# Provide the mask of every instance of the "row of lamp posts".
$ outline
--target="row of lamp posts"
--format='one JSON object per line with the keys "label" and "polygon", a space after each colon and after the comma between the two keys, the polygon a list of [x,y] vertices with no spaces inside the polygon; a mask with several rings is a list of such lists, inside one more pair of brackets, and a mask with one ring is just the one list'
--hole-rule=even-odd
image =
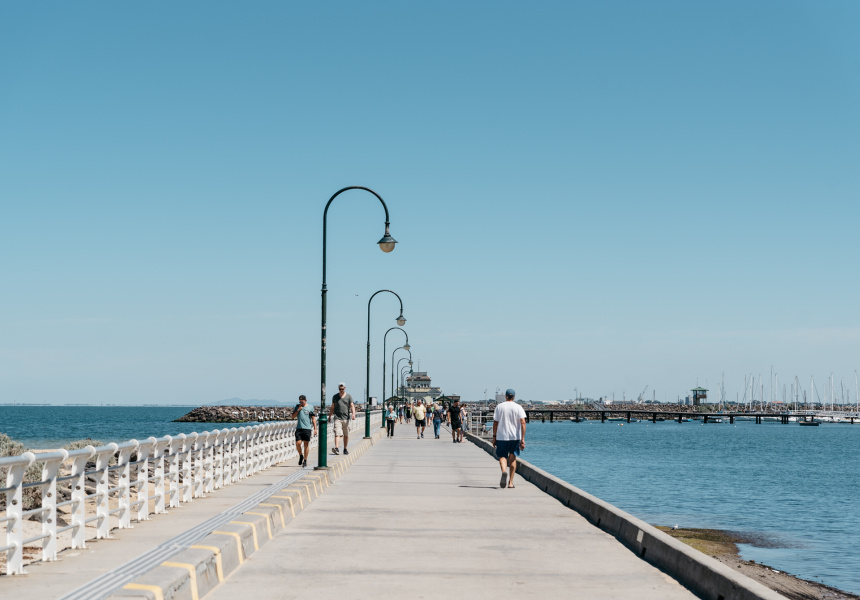
{"label": "row of lamp posts", "polygon": [[[319,426],[318,469],[327,469],[327,460],[328,444],[327,439],[326,390],[326,348],[327,326],[326,318],[327,306],[326,261],[327,215],[330,205],[341,193],[351,190],[363,190],[372,194],[380,201],[385,212],[385,225],[384,236],[378,243],[383,252],[388,253],[394,249],[396,242],[389,232],[389,212],[384,200],[375,192],[369,188],[358,186],[349,186],[338,191],[329,200],[325,207],[323,219],[323,239],[321,325],[321,394]],[[394,294],[400,302],[400,314],[396,320],[398,326],[405,325],[406,320],[403,316],[403,303],[398,294],[390,290],[379,290],[372,295],[368,302],[367,365],[367,374],[365,392],[365,437],[370,437],[370,308],[371,302],[376,295],[383,292]],[[393,327],[387,331],[384,338],[383,359],[383,384],[382,405],[384,408],[385,394],[385,338],[391,329],[400,329],[405,334],[407,333],[399,327]],[[410,345],[406,334],[406,344],[395,350],[404,349],[409,352],[409,365],[412,364]],[[394,391],[394,373],[392,368],[392,394]]]}

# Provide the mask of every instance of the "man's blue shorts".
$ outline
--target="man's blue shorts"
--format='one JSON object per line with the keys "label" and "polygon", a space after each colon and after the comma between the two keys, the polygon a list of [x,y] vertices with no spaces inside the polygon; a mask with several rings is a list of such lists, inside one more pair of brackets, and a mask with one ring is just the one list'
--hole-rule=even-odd
{"label": "man's blue shorts", "polygon": [[496,458],[507,458],[510,454],[519,455],[520,453],[520,440],[496,440]]}

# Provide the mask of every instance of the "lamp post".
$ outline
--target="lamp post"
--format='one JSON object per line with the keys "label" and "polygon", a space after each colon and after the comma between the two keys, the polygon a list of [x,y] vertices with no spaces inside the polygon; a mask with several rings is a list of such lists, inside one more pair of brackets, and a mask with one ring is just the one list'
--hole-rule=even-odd
{"label": "lamp post", "polygon": [[[391,382],[391,386],[393,394],[397,393],[395,386],[395,373],[398,371],[395,371],[394,356],[397,351],[401,349],[405,349],[409,354],[409,358],[411,361],[411,351],[407,344],[397,348],[392,352],[392,359]],[[399,370],[400,361],[397,362],[397,367]]]}
{"label": "lamp post", "polygon": [[410,374],[414,373],[413,372],[411,366],[412,362],[411,361],[401,369],[400,376],[400,382],[403,393],[405,394],[406,390],[406,387],[404,379],[404,372],[408,369]]}
{"label": "lamp post", "polygon": [[[401,347],[409,351],[410,347],[408,341],[408,333],[400,327],[393,327],[388,329],[384,335],[383,358],[383,391],[382,395],[383,411],[384,409],[384,403],[386,402],[385,391],[385,386],[386,382],[385,373],[386,365],[385,361],[387,340],[387,336],[390,331],[396,329],[402,331],[406,337],[406,344]],[[381,427],[386,428],[385,420],[383,417]],[[392,374],[392,393],[394,393],[393,384],[393,371]],[[393,356],[392,361],[393,363]]]}
{"label": "lamp post", "polygon": [[[390,290],[385,289],[375,292],[368,301],[367,318],[367,349],[366,372],[366,391],[365,414],[365,439],[370,438],[370,391],[369,387],[370,375],[370,310],[371,302],[376,295],[383,292],[387,292],[396,296],[400,303],[400,314],[396,320],[397,325],[402,326],[405,324],[406,320],[403,315],[403,307],[402,300],[398,294]],[[384,403],[384,391],[382,399]],[[383,426],[385,424],[383,418]]]}
{"label": "lamp post", "polygon": [[[411,353],[410,351],[410,356],[407,358],[408,357],[403,357],[397,361],[397,371],[399,374],[401,370],[400,363],[404,360],[408,360],[408,365],[412,365]],[[398,382],[399,384],[401,379],[398,375]],[[398,395],[399,397],[399,392]]]}
{"label": "lamp post", "polygon": [[330,205],[340,194],[349,190],[364,190],[374,195],[382,204],[385,214],[385,225],[384,236],[378,242],[381,250],[386,253],[390,252],[394,249],[396,242],[389,232],[389,214],[387,206],[382,198],[374,191],[362,186],[349,186],[338,191],[331,197],[325,206],[323,220],[323,246],[322,269],[321,310],[321,396],[319,426],[318,464],[317,469],[327,469],[327,416],[325,412],[326,392],[326,348],[327,326],[326,322],[327,304],[326,263],[327,216]]}

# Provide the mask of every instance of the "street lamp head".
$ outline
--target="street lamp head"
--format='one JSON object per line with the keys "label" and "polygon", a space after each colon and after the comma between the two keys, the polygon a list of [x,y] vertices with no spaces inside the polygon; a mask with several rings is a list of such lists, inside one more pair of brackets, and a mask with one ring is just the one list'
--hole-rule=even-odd
{"label": "street lamp head", "polygon": [[404,345],[403,348],[408,351],[412,348],[410,346],[408,343]]}
{"label": "street lamp head", "polygon": [[405,317],[403,317],[402,312],[396,320],[397,325],[401,326],[405,325],[406,321]]}
{"label": "street lamp head", "polygon": [[387,253],[391,252],[394,248],[397,241],[390,235],[389,230],[389,223],[385,223],[385,233],[382,239],[378,243],[378,244],[383,252]]}

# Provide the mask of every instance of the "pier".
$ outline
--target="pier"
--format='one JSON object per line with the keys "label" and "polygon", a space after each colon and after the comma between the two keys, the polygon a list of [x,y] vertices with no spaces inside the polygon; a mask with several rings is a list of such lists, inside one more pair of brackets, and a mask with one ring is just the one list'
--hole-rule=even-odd
{"label": "pier", "polygon": [[629,423],[635,420],[647,420],[655,423],[659,421],[676,421],[680,423],[691,420],[701,420],[705,423],[714,422],[718,419],[727,419],[732,425],[738,418],[755,421],[759,425],[765,420],[777,420],[784,425],[799,420],[829,419],[835,416],[843,422],[851,424],[860,423],[860,414],[828,411],[795,411],[775,413],[771,412],[707,412],[675,411],[617,408],[608,408],[578,409],[555,409],[530,408],[525,410],[528,422],[535,418],[543,422],[568,421],[579,422],[598,419],[602,422],[621,419]]}
{"label": "pier", "polygon": [[[571,596],[585,598],[750,598],[775,599],[781,596],[627,514],[524,462],[513,489],[499,489],[499,464],[487,453],[488,443],[472,436],[468,442],[454,445],[448,437],[416,439],[412,426],[398,426],[394,440],[375,430],[371,438],[353,442],[348,456],[330,456],[328,470],[301,468],[288,456],[188,504],[139,522],[129,529],[114,529],[109,540],[89,541],[86,548],[59,554],[59,560],[28,564],[28,575],[0,577],[0,595],[21,600],[55,598],[65,600],[121,598],[221,600],[250,596],[258,600],[290,598],[448,597],[453,593],[479,598],[522,598]],[[289,455],[289,443],[280,447]]]}

